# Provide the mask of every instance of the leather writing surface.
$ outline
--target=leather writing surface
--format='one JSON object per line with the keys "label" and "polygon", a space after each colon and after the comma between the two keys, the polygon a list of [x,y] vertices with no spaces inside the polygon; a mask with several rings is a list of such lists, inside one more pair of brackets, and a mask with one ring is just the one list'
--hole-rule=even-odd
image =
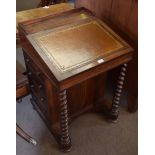
{"label": "leather writing surface", "polygon": [[34,40],[37,44],[42,50],[42,51],[58,68],[61,72],[65,72],[81,66],[93,61],[102,57],[103,58],[105,54],[109,54],[107,53],[116,51],[122,48],[123,46],[120,42],[109,33],[95,21],[92,21],[87,23],[71,27],[55,32],[50,32],[47,34],[43,34],[40,36],[34,36]]}

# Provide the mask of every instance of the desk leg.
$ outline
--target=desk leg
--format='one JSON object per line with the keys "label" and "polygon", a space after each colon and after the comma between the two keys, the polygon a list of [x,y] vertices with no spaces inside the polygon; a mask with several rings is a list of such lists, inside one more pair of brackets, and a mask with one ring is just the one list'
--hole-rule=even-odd
{"label": "desk leg", "polygon": [[112,106],[109,117],[110,121],[115,122],[116,122],[118,117],[119,111],[119,107],[120,99],[123,87],[124,82],[127,69],[127,64],[123,64],[123,66],[121,68],[120,75],[119,75],[117,84],[116,89],[114,93],[113,101],[112,102]]}
{"label": "desk leg", "polygon": [[67,152],[70,151],[71,147],[71,140],[69,136],[68,121],[68,114],[67,103],[67,99],[66,90],[59,92],[59,96],[60,108],[61,112],[60,113],[60,121],[61,133],[60,144],[60,148],[63,152]]}

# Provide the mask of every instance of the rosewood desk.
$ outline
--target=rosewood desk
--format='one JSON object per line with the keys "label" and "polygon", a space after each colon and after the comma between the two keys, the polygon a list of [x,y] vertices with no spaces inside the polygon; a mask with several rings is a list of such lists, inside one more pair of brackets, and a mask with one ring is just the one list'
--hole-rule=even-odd
{"label": "rosewood desk", "polygon": [[[94,109],[97,100],[100,96],[102,86],[99,82],[104,73],[118,66],[122,65],[112,104],[112,106],[108,116],[109,120],[115,121],[118,117],[119,109],[119,102],[127,68],[127,62],[132,59],[133,49],[111,29],[103,22],[98,19],[90,12],[83,8],[75,9],[61,13],[58,15],[51,15],[41,18],[20,23],[19,26],[19,32],[25,59],[32,96],[31,102],[45,122],[55,137],[59,144],[61,150],[65,151],[70,151],[71,147],[71,140],[69,134],[69,122],[82,113]],[[93,82],[94,85],[87,84]]]}

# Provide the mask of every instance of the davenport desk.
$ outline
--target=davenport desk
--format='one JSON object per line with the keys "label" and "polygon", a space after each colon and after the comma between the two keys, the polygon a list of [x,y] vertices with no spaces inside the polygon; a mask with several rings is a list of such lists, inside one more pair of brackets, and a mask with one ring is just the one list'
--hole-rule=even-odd
{"label": "davenport desk", "polygon": [[[117,119],[119,110],[119,102],[127,68],[127,62],[131,60],[132,58],[133,49],[102,21],[97,18],[90,12],[83,8],[75,9],[61,13],[58,15],[50,15],[45,17],[23,22],[19,24],[19,32],[26,64],[32,97],[31,102],[45,122],[55,137],[60,147],[64,151],[69,151],[71,147],[71,140],[69,134],[69,123],[77,116],[96,107],[96,101],[100,95],[102,86],[99,82],[103,73],[116,67],[122,65],[116,88],[112,102],[112,106],[108,116],[110,120],[114,121]],[[88,84],[92,82],[93,80],[94,85]]]}

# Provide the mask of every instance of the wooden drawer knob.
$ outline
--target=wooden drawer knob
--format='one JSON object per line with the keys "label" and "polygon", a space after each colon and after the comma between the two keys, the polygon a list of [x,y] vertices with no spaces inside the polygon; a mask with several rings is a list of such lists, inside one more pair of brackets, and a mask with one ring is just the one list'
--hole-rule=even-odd
{"label": "wooden drawer knob", "polygon": [[30,59],[28,58],[26,58],[26,62],[30,62]]}
{"label": "wooden drawer knob", "polygon": [[33,83],[32,85],[30,85],[31,88],[35,88],[34,87]]}
{"label": "wooden drawer knob", "polygon": [[41,100],[43,102],[46,100],[42,97]]}
{"label": "wooden drawer knob", "polygon": [[38,86],[39,90],[40,89],[44,87],[41,85]]}
{"label": "wooden drawer knob", "polygon": [[29,77],[31,74],[32,76],[32,72],[28,72]]}

